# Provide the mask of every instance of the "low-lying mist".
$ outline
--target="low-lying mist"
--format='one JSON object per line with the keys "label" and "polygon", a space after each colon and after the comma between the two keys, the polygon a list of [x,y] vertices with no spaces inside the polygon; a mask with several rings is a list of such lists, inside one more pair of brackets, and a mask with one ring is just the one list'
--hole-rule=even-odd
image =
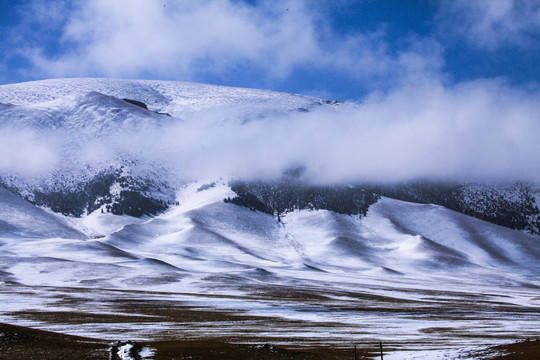
{"label": "low-lying mist", "polygon": [[165,121],[167,125],[123,128],[96,138],[86,138],[78,133],[77,150],[73,150],[73,134],[68,131],[62,134],[41,136],[37,131],[15,130],[0,133],[0,170],[4,173],[13,171],[45,174],[60,166],[105,164],[120,157],[133,159],[142,167],[158,164],[178,178],[221,178],[264,179],[281,177],[284,170],[300,166],[305,168],[304,179],[312,183],[393,182],[422,179],[469,181],[503,181],[524,180],[536,182],[540,177],[540,98],[538,90],[522,91],[513,89],[500,81],[476,81],[449,87],[436,83],[427,83],[414,87],[406,87],[388,94],[372,94],[359,103],[316,107],[307,112],[292,112],[260,118],[255,112],[251,121],[245,122],[218,119],[223,114],[197,113],[177,121]]}

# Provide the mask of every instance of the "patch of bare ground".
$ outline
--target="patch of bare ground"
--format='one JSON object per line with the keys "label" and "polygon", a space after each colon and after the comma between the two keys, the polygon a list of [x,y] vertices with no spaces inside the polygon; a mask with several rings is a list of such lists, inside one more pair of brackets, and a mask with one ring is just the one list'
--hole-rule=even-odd
{"label": "patch of bare ground", "polygon": [[7,314],[9,315],[21,319],[41,322],[53,324],[75,324],[96,323],[105,324],[130,323],[142,323],[154,321],[154,318],[145,316],[114,314],[104,314],[68,311],[25,311],[23,312],[12,312]]}
{"label": "patch of bare ground", "polygon": [[[284,359],[303,360],[341,360],[354,358],[354,350],[330,347],[316,347],[294,349],[268,344],[237,344],[219,340],[207,339],[199,340],[175,340],[151,342],[141,342],[142,346],[149,347],[154,350],[153,360],[213,360],[217,359],[228,360],[280,360]],[[109,358],[108,350],[110,346],[108,341],[83,338],[0,323],[0,360],[29,359],[36,360],[101,359],[105,360]],[[358,360],[371,358],[375,354],[358,348],[356,356]]]}
{"label": "patch of bare ground", "polygon": [[497,346],[493,348],[494,352],[500,354],[490,358],[490,360],[531,360],[540,359],[540,338],[538,339],[528,340],[514,343],[506,345]]}
{"label": "patch of bare ground", "polygon": [[[295,360],[363,360],[377,358],[379,354],[377,346],[357,348],[356,353],[352,346],[347,348],[341,347],[313,345],[300,347],[278,346],[263,343],[255,344],[238,343],[242,339],[214,339],[152,341],[139,343],[145,347],[149,347],[154,350],[153,360],[280,360],[288,359]],[[12,360],[16,359],[37,360],[108,359],[110,342],[106,341],[80,337],[0,323],[0,360]],[[535,339],[487,348],[478,355],[478,359],[503,360],[527,360],[540,359],[540,339]],[[392,352],[393,348],[385,348],[385,353]]]}
{"label": "patch of bare ground", "polygon": [[6,324],[0,324],[0,360],[16,360],[14,359],[39,360],[51,359],[60,360],[85,359],[108,359],[108,343],[104,341],[71,336]]}
{"label": "patch of bare ground", "polygon": [[[234,344],[223,342],[204,340],[197,341],[177,341],[155,342],[150,345],[157,350],[154,360],[208,360],[212,359],[235,360],[276,360],[283,359],[306,360],[337,360],[354,359],[354,349],[349,349],[326,347],[317,347],[298,349],[289,349],[284,347],[268,344],[256,345]],[[357,353],[357,359],[367,359],[374,355],[367,352],[358,350]]]}

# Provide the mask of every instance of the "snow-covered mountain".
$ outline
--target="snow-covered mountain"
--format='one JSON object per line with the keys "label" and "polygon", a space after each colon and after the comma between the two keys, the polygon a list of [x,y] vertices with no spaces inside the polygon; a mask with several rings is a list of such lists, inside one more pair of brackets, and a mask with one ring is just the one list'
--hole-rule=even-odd
{"label": "snow-covered mountain", "polygon": [[[0,162],[0,183],[34,203],[67,215],[81,216],[102,208],[112,213],[137,216],[158,214],[177,202],[175,192],[188,182],[203,177],[201,169],[221,166],[208,159],[218,152],[225,152],[232,144],[218,137],[245,127],[255,123],[285,119],[292,114],[304,113],[325,107],[336,107],[337,102],[275,92],[178,82],[98,79],[58,79],[0,86],[0,126],[6,139],[21,140],[8,148],[6,157],[22,157],[27,160],[43,153],[51,155],[37,166],[30,160],[26,166]],[[538,233],[540,224],[536,190],[532,185],[524,183],[499,184],[495,185],[423,182],[369,187],[368,192],[408,201],[438,204],[475,217],[512,228]],[[273,182],[274,193],[291,193],[291,188]],[[264,127],[242,135],[260,139]],[[282,164],[278,163],[273,178],[283,165],[302,170],[303,164]],[[205,148],[213,146],[208,142],[223,142],[220,147],[205,152]],[[245,158],[245,154],[225,154],[224,160],[236,157]],[[221,171],[220,177],[238,175]],[[204,135],[216,128],[217,132],[209,136]],[[285,175],[291,168],[280,169]],[[288,204],[290,210],[299,204]],[[249,153],[249,147],[239,151]]]}
{"label": "snow-covered mountain", "polygon": [[[422,342],[436,333],[441,344],[472,337],[468,334],[442,330],[467,319],[483,329],[473,337],[477,339],[499,336],[511,338],[540,331],[531,314],[539,309],[540,237],[531,233],[538,232],[538,210],[535,186],[525,183],[499,184],[425,183],[389,184],[326,184],[304,179],[304,164],[287,164],[282,170],[269,160],[279,176],[226,177],[233,174],[201,171],[208,167],[220,166],[204,154],[210,138],[223,143],[222,151],[227,152],[226,125],[250,129],[251,124],[286,119],[323,108],[350,106],[308,97],[265,91],[176,82],[97,79],[61,79],[0,86],[0,137],[4,142],[0,164],[0,290],[0,321],[22,322],[22,312],[50,305],[54,311],[116,311],[108,300],[82,300],[84,291],[92,291],[97,298],[115,297],[108,291],[139,292],[189,306],[244,312],[257,318],[280,318],[291,322],[283,332],[285,338],[297,337],[300,323],[324,324],[333,328],[335,342],[384,336],[384,319],[390,310],[399,321],[391,326],[393,334],[403,341]],[[147,338],[164,338],[172,326],[165,316],[151,330],[131,329],[126,333]],[[111,325],[93,324],[92,328],[56,323],[62,331],[104,336],[113,332]],[[56,289],[85,289],[64,296],[81,298],[55,305]],[[441,307],[451,307],[456,318],[442,319],[435,316]],[[217,128],[226,137],[196,137]],[[487,315],[491,309],[506,318],[504,324]],[[234,324],[221,324],[223,330],[243,334]],[[319,329],[307,335],[321,339],[329,337]],[[382,303],[390,307],[384,312],[368,312]],[[38,164],[28,158],[49,154]],[[409,313],[418,306],[422,309],[416,318]],[[469,299],[475,299],[475,308],[469,312]],[[33,324],[44,325],[36,315]],[[30,288],[37,298],[27,295]]]}
{"label": "snow-covered mountain", "polygon": [[[57,212],[77,216],[91,212],[105,204],[112,213],[140,216],[158,213],[175,201],[173,192],[189,178],[186,161],[173,165],[175,153],[174,143],[188,140],[195,141],[189,131],[214,127],[220,124],[242,124],[275,116],[284,116],[291,112],[303,112],[326,103],[321,100],[272,92],[176,82],[91,79],[63,79],[0,86],[0,125],[5,137],[19,137],[23,141],[6,150],[22,153],[29,152],[25,158],[35,156],[37,152],[50,151],[53,158],[41,173],[35,174],[29,169],[22,171],[16,166],[4,166],[0,179],[4,185],[37,204],[46,206]],[[178,135],[165,140],[165,135],[177,131]],[[172,174],[168,173],[179,167],[183,169]]]}
{"label": "snow-covered mountain", "polygon": [[101,79],[86,78],[84,79],[55,79],[15,84],[2,85],[0,93],[0,102],[18,105],[28,105],[44,103],[66,97],[96,92],[121,99],[126,98],[138,100],[147,104],[150,110],[170,114],[176,117],[183,118],[193,113],[206,110],[213,111],[224,109],[233,117],[235,108],[239,114],[243,109],[248,112],[253,113],[254,109],[271,114],[275,112],[307,108],[322,104],[321,100],[302,96],[255,89],[238,88],[192,83],[164,81]]}

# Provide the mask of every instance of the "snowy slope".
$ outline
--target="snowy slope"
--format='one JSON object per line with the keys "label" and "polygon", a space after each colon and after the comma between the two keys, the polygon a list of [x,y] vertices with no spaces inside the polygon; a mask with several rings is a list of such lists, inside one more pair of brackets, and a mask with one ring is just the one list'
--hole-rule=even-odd
{"label": "snowy slope", "polygon": [[[181,135],[185,124],[199,124],[203,130],[222,123],[244,124],[332,104],[313,98],[264,91],[175,82],[92,79],[61,79],[0,86],[0,127],[2,131],[30,130],[46,143],[58,139],[60,159],[46,174],[0,173],[0,195],[0,313],[0,321],[29,324],[70,333],[104,337],[118,336],[159,339],[174,336],[228,336],[241,339],[252,332],[294,343],[298,338],[349,345],[351,340],[374,341],[393,333],[391,341],[425,345],[437,339],[439,346],[469,344],[495,338],[512,338],[540,333],[537,318],[540,307],[540,237],[502,227],[433,204],[417,204],[383,197],[368,208],[366,216],[348,215],[322,209],[298,210],[280,214],[280,218],[223,201],[237,195],[230,187],[228,179],[194,179],[168,166],[162,157],[146,157],[144,138],[157,128],[179,125]],[[126,314],[134,301],[140,327],[112,318],[102,322],[47,320],[46,313]],[[175,309],[210,309],[252,318],[240,321],[211,320],[179,325],[169,306]],[[125,147],[113,134],[122,134],[126,139],[137,133],[141,143]],[[148,105],[148,110],[121,99],[139,100]],[[6,189],[14,189],[41,207]],[[147,309],[166,309],[158,315]],[[159,145],[162,137],[149,139]]]}
{"label": "snowy slope", "polygon": [[0,237],[7,238],[14,238],[22,240],[26,239],[45,238],[61,238],[82,239],[86,238],[85,234],[75,229],[67,222],[61,218],[50,213],[29,203],[23,199],[7,190],[0,187]]}
{"label": "snowy slope", "polygon": [[[540,251],[538,237],[525,235],[518,231],[514,231],[504,227],[491,224],[447,209],[441,206],[414,204],[386,199],[374,206],[373,211],[388,221],[399,231],[411,234],[418,234],[422,236],[420,247],[433,253],[431,258],[435,258],[434,266],[445,267],[455,261],[454,265],[461,265],[460,260],[487,268],[504,266],[528,268],[534,271],[540,270]],[[377,232],[378,227],[376,222],[373,226]]]}
{"label": "snowy slope", "polygon": [[128,126],[139,126],[143,124],[149,124],[166,121],[164,117],[117,98],[96,92],[88,92],[83,94],[67,96],[46,102],[26,105],[11,105],[0,111],[1,125],[9,125],[15,127],[45,130],[64,130],[74,134],[79,133],[80,136],[103,136],[105,132],[117,131],[119,127]]}
{"label": "snowy slope", "polygon": [[[71,225],[80,227],[81,233],[69,227],[53,216],[3,191],[3,238],[29,236],[35,233],[41,238],[54,238],[42,242],[48,246],[34,247],[9,241],[9,251],[23,256],[44,257],[75,261],[94,259],[98,250],[114,251],[114,262],[102,257],[99,262],[107,268],[120,257],[124,266],[150,273],[170,272],[187,273],[245,272],[256,271],[287,277],[298,272],[307,274],[320,273],[354,273],[377,277],[407,277],[437,282],[442,275],[448,283],[463,283],[463,275],[467,275],[466,282],[476,282],[480,284],[521,283],[530,282],[540,285],[535,279],[540,273],[540,238],[528,235],[463,215],[439,206],[415,204],[384,198],[371,207],[366,217],[343,215],[324,210],[308,211],[304,210],[286,214],[281,223],[272,216],[223,202],[232,192],[224,183],[202,191],[195,190],[202,184],[197,182],[183,189],[179,195],[184,202],[165,213],[145,220],[108,214],[94,214]],[[57,237],[83,239],[82,231],[100,235],[98,240],[75,241],[53,240]],[[120,271],[117,280],[120,287],[131,284],[131,278]],[[42,221],[29,222],[15,215],[25,213]],[[157,283],[149,274],[149,280],[140,284],[146,288]],[[100,267],[88,274],[92,279],[99,277]],[[75,285],[89,279],[76,278]],[[50,280],[56,284],[54,275]]]}
{"label": "snowy slope", "polygon": [[[4,226],[0,239],[0,300],[5,305],[0,311],[0,321],[29,324],[59,331],[109,338],[118,338],[118,328],[124,329],[122,338],[166,338],[179,335],[178,325],[167,317],[168,307],[231,311],[265,320],[261,323],[207,321],[183,325],[183,336],[247,336],[253,332],[290,339],[309,337],[313,341],[347,344],[353,339],[362,342],[383,338],[391,330],[393,342],[421,344],[444,348],[483,343],[495,335],[502,339],[534,334],[540,331],[535,315],[539,307],[540,267],[540,238],[474,219],[439,206],[415,204],[384,198],[371,207],[366,217],[338,214],[323,210],[286,213],[280,224],[273,216],[223,202],[232,192],[226,184],[217,181],[211,188],[198,181],[185,187],[176,195],[181,204],[160,215],[144,219],[96,213],[71,223],[85,233],[102,234],[96,238],[85,237],[72,229],[73,238],[64,238],[68,231],[47,233],[53,226],[37,222],[24,222],[26,235],[45,231],[40,237],[22,237],[20,229]],[[41,311],[59,312],[72,311],[90,313],[127,311],[115,308],[134,299],[139,303],[150,302],[143,309],[164,306],[166,312],[150,324],[128,325],[110,320],[95,324],[36,321]],[[3,208],[10,213],[41,213],[39,209],[3,192]],[[282,324],[276,333],[269,331],[276,323]]]}
{"label": "snowy slope", "polygon": [[0,103],[19,105],[39,104],[71,96],[95,92],[121,99],[126,98],[141,101],[148,105],[150,110],[169,114],[175,117],[184,118],[189,118],[195,113],[217,113],[223,116],[225,109],[228,114],[228,119],[249,118],[249,114],[255,113],[257,117],[262,116],[268,116],[281,112],[302,109],[308,109],[321,104],[322,100],[306,97],[263,90],[239,88],[180,82],[140,80],[88,79],[52,79],[47,80],[0,86]]}
{"label": "snowy slope", "polygon": [[[453,273],[459,282],[459,273],[478,274],[484,279],[499,277],[502,269],[516,274],[533,275],[540,273],[540,257],[539,238],[514,231],[457,213],[439,206],[413,204],[385,198],[371,207],[366,218],[332,213],[325,210],[292,212],[285,215],[281,224],[274,217],[223,202],[222,199],[231,193],[227,186],[221,185],[204,191],[193,192],[191,197],[185,197],[186,204],[144,223],[128,226],[108,236],[106,243],[147,256],[159,256],[155,253],[165,254],[160,258],[175,266],[187,268],[194,262],[197,270],[203,262],[210,262],[207,271],[220,271],[222,265],[227,269],[261,268],[273,272],[280,268],[311,271],[315,268],[327,271],[379,272],[383,276],[387,274],[417,276]],[[197,208],[189,208],[191,203],[199,204]],[[207,204],[200,199],[213,200]]]}

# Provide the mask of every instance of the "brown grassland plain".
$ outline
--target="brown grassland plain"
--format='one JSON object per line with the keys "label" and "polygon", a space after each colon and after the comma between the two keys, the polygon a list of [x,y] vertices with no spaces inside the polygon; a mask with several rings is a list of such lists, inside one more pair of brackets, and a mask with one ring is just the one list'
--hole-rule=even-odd
{"label": "brown grassland plain", "polygon": [[[283,359],[306,360],[342,360],[355,358],[353,349],[324,346],[312,346],[301,348],[289,348],[281,346],[230,343],[225,340],[208,339],[190,340],[179,340],[141,342],[141,346],[146,346],[156,350],[152,359],[157,360],[208,360],[213,359],[234,360],[274,360]],[[104,340],[93,339],[67,335],[0,323],[0,360],[37,360],[108,359],[110,343]],[[540,340],[529,340],[512,343],[508,345],[494,346],[483,352],[479,359],[488,357],[492,360],[529,360],[540,359]],[[373,359],[379,356],[378,349],[374,346],[373,350],[358,349],[356,355],[357,359]]]}

